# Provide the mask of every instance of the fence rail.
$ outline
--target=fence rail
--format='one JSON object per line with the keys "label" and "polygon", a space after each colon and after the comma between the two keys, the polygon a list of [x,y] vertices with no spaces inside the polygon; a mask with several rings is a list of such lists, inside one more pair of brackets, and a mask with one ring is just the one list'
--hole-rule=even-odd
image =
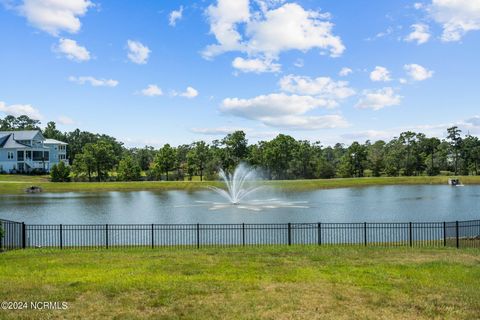
{"label": "fence rail", "polygon": [[52,225],[28,224],[5,220],[0,221],[5,236],[0,241],[0,251],[27,248],[58,248],[62,249],[73,248],[79,249],[145,247],[165,247],[169,248],[182,247],[189,248],[235,246],[278,245],[322,245],[363,246],[448,247],[469,247],[480,248],[480,220],[445,222],[369,223],[313,223],[237,224],[87,224]]}

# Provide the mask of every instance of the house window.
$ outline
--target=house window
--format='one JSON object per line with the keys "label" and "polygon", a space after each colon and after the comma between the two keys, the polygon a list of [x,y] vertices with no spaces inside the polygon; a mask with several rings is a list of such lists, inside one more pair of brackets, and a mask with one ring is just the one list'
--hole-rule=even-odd
{"label": "house window", "polygon": [[33,161],[43,161],[43,152],[41,151],[33,151]]}
{"label": "house window", "polygon": [[13,160],[14,158],[14,152],[8,151],[7,154],[7,159],[9,160]]}

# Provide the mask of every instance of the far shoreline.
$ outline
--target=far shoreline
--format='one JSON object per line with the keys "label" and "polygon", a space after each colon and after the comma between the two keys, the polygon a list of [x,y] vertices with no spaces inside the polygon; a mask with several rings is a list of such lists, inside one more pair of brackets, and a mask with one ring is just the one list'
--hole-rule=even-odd
{"label": "far shoreline", "polygon": [[[117,182],[49,182],[46,177],[26,176],[0,175],[0,195],[11,195],[26,194],[25,189],[32,186],[37,186],[42,188],[43,193],[84,192],[134,191],[167,191],[172,190],[195,191],[201,190],[209,186],[214,186],[221,187],[223,184],[219,181],[147,181]],[[327,189],[357,187],[398,185],[447,185],[449,176],[403,176],[401,177],[374,177],[352,178],[319,179],[303,180],[272,180],[262,181],[266,185],[286,191],[307,191],[321,189]],[[457,176],[464,185],[473,185],[480,184],[480,176]]]}

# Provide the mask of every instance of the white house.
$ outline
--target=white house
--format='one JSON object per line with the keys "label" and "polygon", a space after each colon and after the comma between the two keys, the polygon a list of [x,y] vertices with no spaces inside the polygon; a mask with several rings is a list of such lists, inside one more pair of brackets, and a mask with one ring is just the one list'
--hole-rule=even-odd
{"label": "white house", "polygon": [[45,139],[40,130],[29,130],[27,131],[0,131],[0,172],[6,173],[30,172],[33,170],[41,170],[49,172],[51,167],[61,161],[68,165],[68,161],[66,151],[67,143],[52,139]]}

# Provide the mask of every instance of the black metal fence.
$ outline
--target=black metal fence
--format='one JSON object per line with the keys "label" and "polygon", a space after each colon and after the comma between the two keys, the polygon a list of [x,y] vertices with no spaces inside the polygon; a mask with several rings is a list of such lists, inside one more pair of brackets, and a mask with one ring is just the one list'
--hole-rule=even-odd
{"label": "black metal fence", "polygon": [[268,245],[322,245],[365,246],[456,247],[471,247],[480,248],[480,220],[448,222],[371,223],[294,223],[272,224],[139,224],[39,225],[33,225],[1,220],[5,235],[1,243],[3,250],[23,248],[56,248],[65,249],[69,248],[86,249],[96,248],[165,247],[170,248],[183,247],[187,248]]}
{"label": "black metal fence", "polygon": [[5,220],[0,219],[0,251],[4,251],[16,249],[20,249],[25,247],[26,239],[23,237],[26,235],[25,224],[13,221]]}

